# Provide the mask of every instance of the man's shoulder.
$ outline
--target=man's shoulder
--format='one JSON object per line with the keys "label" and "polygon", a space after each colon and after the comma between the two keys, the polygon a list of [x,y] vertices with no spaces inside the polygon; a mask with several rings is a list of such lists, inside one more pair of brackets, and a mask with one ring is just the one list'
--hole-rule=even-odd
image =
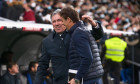
{"label": "man's shoulder", "polygon": [[8,80],[11,80],[11,77],[9,73],[8,72],[6,73],[1,77],[0,82],[4,83],[5,84],[10,84],[10,81]]}
{"label": "man's shoulder", "polygon": [[2,79],[8,79],[10,74],[8,72],[6,73],[2,76]]}
{"label": "man's shoulder", "polygon": [[53,39],[53,32],[51,33],[44,38],[43,41],[49,41],[52,37]]}
{"label": "man's shoulder", "polygon": [[86,27],[82,26],[81,26],[77,27],[77,28],[74,32],[74,34],[83,35],[87,35],[87,34],[89,31]]}
{"label": "man's shoulder", "polygon": [[79,39],[84,38],[88,39],[88,30],[84,29],[86,28],[78,27],[74,32],[72,38],[73,36],[74,41],[75,40]]}

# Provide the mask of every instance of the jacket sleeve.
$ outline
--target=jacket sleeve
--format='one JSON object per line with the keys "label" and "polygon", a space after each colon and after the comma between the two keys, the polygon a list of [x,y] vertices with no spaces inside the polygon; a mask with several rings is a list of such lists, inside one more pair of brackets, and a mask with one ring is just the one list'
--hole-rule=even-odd
{"label": "jacket sleeve", "polygon": [[97,28],[93,27],[92,28],[91,33],[96,40],[98,40],[103,37],[104,34],[103,29],[100,22],[97,22],[98,26]]}
{"label": "jacket sleeve", "polygon": [[85,32],[81,32],[81,31],[75,35],[74,40],[74,41],[78,55],[81,57],[81,61],[80,66],[76,75],[75,78],[81,80],[88,71],[91,63],[92,63],[93,56],[92,55],[89,41],[88,36]]}
{"label": "jacket sleeve", "polygon": [[47,50],[45,46],[46,46],[45,41],[43,41],[42,44],[42,56],[40,58],[39,62],[39,66],[38,66],[36,75],[35,79],[34,84],[42,84],[46,75],[47,71],[47,70],[49,67],[50,57],[47,52]]}

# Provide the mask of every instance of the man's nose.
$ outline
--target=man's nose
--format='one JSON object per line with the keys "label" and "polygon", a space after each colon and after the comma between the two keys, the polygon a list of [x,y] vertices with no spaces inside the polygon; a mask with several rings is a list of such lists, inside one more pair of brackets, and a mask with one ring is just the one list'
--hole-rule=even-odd
{"label": "man's nose", "polygon": [[59,25],[59,22],[54,23],[57,25]]}

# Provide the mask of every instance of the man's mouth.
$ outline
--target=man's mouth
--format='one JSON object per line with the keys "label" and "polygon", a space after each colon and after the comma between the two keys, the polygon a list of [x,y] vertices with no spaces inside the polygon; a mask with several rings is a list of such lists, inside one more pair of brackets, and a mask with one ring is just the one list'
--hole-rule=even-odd
{"label": "man's mouth", "polygon": [[60,24],[62,25],[58,25],[54,28],[63,28],[61,27],[65,24]]}
{"label": "man's mouth", "polygon": [[56,26],[57,27],[54,27],[58,29],[62,27],[60,26]]}

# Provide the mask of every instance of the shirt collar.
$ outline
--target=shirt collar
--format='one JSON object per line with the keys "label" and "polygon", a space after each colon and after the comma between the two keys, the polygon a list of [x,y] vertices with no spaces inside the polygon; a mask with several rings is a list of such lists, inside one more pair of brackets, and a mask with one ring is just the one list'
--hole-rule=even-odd
{"label": "shirt collar", "polygon": [[76,28],[82,24],[82,23],[83,22],[79,21],[71,27],[69,31],[70,34],[72,34]]}
{"label": "shirt collar", "polygon": [[[55,29],[53,32],[53,38],[57,35],[59,35],[59,34],[55,32]],[[67,31],[66,29],[61,35],[62,37],[63,35],[64,34],[69,32]]]}

